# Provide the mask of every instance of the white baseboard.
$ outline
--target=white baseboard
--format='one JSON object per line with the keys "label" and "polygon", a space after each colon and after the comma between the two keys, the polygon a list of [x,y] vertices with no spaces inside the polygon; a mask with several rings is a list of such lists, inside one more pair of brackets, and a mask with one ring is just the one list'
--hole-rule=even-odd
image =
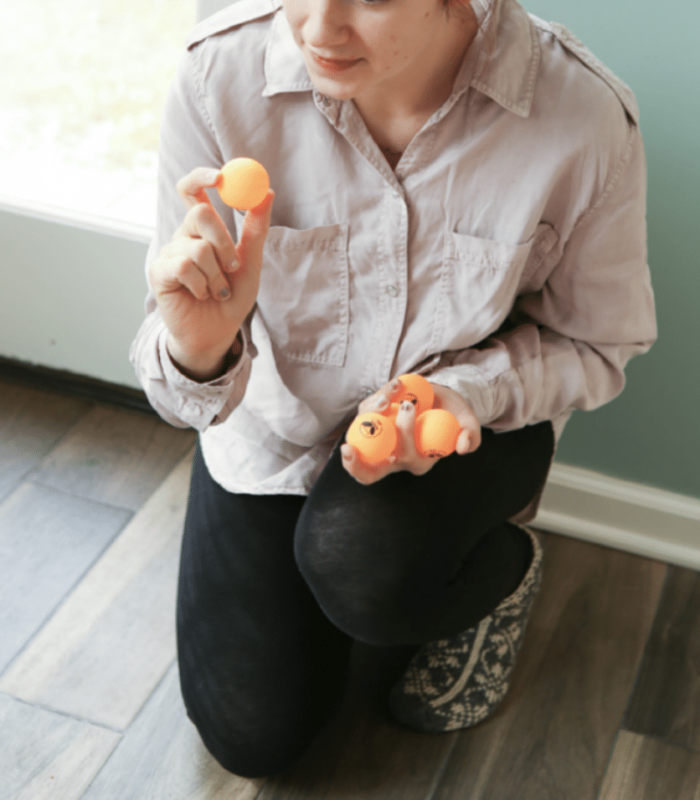
{"label": "white baseboard", "polygon": [[617,479],[581,468],[555,463],[552,467],[537,517],[531,524],[546,531],[567,535],[665,562],[700,570],[700,500],[659,489]]}

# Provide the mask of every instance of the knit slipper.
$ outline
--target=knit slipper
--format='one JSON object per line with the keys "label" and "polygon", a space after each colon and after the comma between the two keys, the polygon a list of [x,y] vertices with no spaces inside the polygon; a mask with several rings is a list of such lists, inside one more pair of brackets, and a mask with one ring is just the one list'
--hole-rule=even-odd
{"label": "knit slipper", "polygon": [[542,561],[542,548],[535,534],[529,529],[519,526],[530,538],[533,550],[532,562],[519,587],[490,614],[477,625],[454,637],[428,643],[422,646],[410,662],[403,676],[389,694],[389,708],[396,719],[408,726],[423,732],[445,732],[473,726],[490,716],[496,709],[508,690],[510,677],[522,642],[530,611],[541,581]]}

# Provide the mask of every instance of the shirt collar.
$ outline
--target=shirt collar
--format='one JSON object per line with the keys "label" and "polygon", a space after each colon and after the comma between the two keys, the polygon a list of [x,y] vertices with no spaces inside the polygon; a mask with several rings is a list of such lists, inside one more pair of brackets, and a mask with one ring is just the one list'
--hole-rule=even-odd
{"label": "shirt collar", "polygon": [[281,0],[277,0],[277,12],[274,17],[265,53],[264,68],[266,83],[263,93],[263,97],[269,97],[280,93],[291,92],[312,91],[314,87],[307,70],[302,53],[295,41],[284,11],[280,11],[282,4]]}
{"label": "shirt collar", "polygon": [[[540,57],[540,47],[536,32],[526,12],[516,0],[471,0],[480,26],[475,42],[478,46],[479,57],[476,66],[468,64],[468,55],[457,78],[453,95],[460,94],[470,86],[487,95],[506,109],[522,117],[529,116]],[[264,98],[286,92],[313,91],[314,87],[307,71],[303,56],[295,41],[282,8],[282,0],[277,0],[275,15],[266,49],[264,66],[266,83],[263,93]]]}
{"label": "shirt collar", "polygon": [[[468,72],[469,85],[486,95],[506,109],[522,117],[527,117],[530,113],[540,58],[540,45],[536,30],[524,8],[515,0],[472,0],[472,6],[480,26],[475,43],[478,47],[479,57],[475,68]],[[455,90],[467,88],[459,85],[465,70],[458,77]]]}

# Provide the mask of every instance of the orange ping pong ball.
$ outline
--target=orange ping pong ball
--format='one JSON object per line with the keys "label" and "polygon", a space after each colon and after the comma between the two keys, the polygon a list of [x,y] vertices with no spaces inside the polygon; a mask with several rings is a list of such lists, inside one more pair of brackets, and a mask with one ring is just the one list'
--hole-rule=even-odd
{"label": "orange ping pong ball", "polygon": [[269,188],[269,176],[264,167],[254,159],[240,157],[229,161],[221,170],[221,177],[217,185],[217,189],[221,198],[226,204],[235,209],[246,210],[254,208],[261,204],[267,195]]}
{"label": "orange ping pong ball", "polygon": [[393,420],[377,412],[370,412],[356,416],[349,428],[346,437],[347,442],[357,450],[362,460],[369,464],[377,464],[389,457],[395,448],[397,441],[397,432]]}
{"label": "orange ping pong ball", "polygon": [[401,388],[398,393],[391,398],[391,402],[400,404],[405,400],[410,401],[416,408],[416,416],[432,408],[434,400],[434,393],[432,385],[423,376],[416,374],[404,374],[399,376],[401,384]]}
{"label": "orange ping pong ball", "polygon": [[415,437],[416,447],[421,455],[435,458],[447,456],[455,450],[461,427],[455,416],[449,411],[442,409],[431,409],[418,416],[415,425]]}

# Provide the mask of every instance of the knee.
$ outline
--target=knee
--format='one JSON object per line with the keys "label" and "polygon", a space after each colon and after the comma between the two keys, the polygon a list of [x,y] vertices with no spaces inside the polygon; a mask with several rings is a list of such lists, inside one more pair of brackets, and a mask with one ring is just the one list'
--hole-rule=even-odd
{"label": "knee", "polygon": [[293,726],[278,718],[253,720],[249,718],[244,721],[225,717],[217,708],[212,713],[196,698],[186,696],[183,690],[183,697],[189,718],[196,728],[205,747],[216,761],[227,771],[245,778],[263,778],[278,775],[293,766],[310,744],[313,735],[301,725]]}
{"label": "knee", "polygon": [[405,645],[415,638],[412,630],[416,603],[425,584],[424,576],[419,576],[417,566],[409,564],[409,559],[395,555],[381,559],[363,558],[351,546],[346,548],[335,542],[333,547],[327,548],[317,538],[302,535],[296,539],[296,555],[298,567],[321,609],[333,624],[353,639],[377,646]]}

